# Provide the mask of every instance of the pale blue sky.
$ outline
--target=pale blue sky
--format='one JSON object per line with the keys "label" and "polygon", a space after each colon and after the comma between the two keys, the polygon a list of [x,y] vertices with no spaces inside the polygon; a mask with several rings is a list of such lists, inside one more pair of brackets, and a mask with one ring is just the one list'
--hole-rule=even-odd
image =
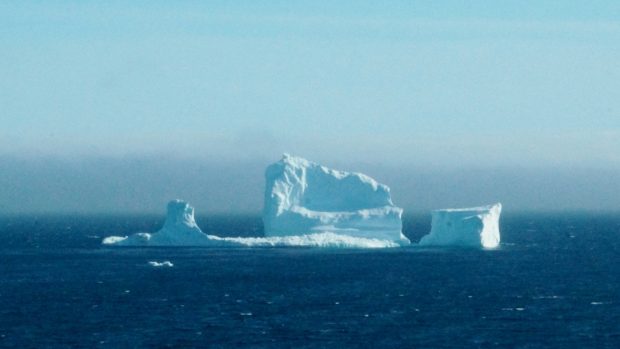
{"label": "pale blue sky", "polygon": [[620,166],[620,1],[423,1],[351,2],[315,1],[179,1],[4,1],[0,7],[0,158],[120,159],[165,157],[184,161],[258,163],[275,160],[285,151],[330,164],[372,164],[409,172],[419,168],[518,168],[546,170],[561,167],[569,174],[573,168],[614,171]]}

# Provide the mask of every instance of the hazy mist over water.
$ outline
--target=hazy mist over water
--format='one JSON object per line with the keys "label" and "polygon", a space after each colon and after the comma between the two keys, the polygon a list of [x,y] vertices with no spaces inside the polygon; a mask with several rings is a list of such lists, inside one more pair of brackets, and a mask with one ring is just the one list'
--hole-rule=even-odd
{"label": "hazy mist over water", "polygon": [[[163,213],[168,200],[178,198],[190,201],[199,214],[226,213],[258,213],[262,210],[264,187],[264,171],[266,166],[277,159],[262,161],[212,161],[208,160],[148,157],[63,159],[59,158],[32,158],[0,157],[0,212],[5,214],[36,213]],[[449,207],[461,207],[502,202],[506,210],[514,211],[533,210],[545,211],[566,210],[596,210],[611,211],[620,210],[620,171],[612,168],[607,169],[559,167],[554,168],[488,167],[421,167],[380,163],[353,163],[328,161],[325,165],[344,170],[363,172],[391,187],[394,202],[408,211],[416,212]]]}

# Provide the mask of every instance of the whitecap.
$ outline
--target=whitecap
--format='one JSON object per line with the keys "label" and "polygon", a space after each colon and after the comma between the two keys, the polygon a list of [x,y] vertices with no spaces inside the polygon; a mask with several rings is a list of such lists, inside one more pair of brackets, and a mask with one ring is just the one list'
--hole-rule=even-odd
{"label": "whitecap", "polygon": [[541,296],[535,296],[531,298],[536,300],[541,299],[560,299],[565,298],[557,295],[545,295]]}

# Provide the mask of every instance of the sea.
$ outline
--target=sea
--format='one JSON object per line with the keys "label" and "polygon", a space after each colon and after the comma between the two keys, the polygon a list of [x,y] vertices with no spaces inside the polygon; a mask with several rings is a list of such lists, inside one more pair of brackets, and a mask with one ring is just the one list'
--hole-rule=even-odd
{"label": "sea", "polygon": [[[126,248],[101,246],[104,236],[157,231],[163,223],[164,216],[92,216],[76,215],[0,216],[0,348],[424,348],[620,348],[620,213],[569,212],[553,213],[507,211],[501,217],[502,243],[498,249],[450,248],[327,249],[292,247],[264,248]],[[206,233],[224,236],[262,236],[262,224],[259,215],[197,217],[198,223]],[[430,215],[404,216],[404,233],[414,242],[430,230]]]}

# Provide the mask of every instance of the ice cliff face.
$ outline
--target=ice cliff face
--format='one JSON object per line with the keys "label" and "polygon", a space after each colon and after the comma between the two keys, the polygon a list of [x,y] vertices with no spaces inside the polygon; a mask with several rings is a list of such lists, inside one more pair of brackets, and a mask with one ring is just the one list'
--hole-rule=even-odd
{"label": "ice cliff face", "polygon": [[149,245],[150,246],[190,246],[203,245],[208,238],[197,225],[194,218],[194,209],[186,202],[179,200],[173,200],[168,203],[166,220],[162,229],[155,233],[140,233],[127,237],[118,237],[114,236],[104,239],[103,243],[124,246]]}
{"label": "ice cliff face", "polygon": [[500,203],[482,207],[459,209],[449,209],[437,210],[432,212],[432,225],[431,232],[420,240],[420,245],[427,246],[431,245],[444,246],[466,246],[490,248],[494,248],[498,246],[500,242],[499,219],[502,207]]}
{"label": "ice cliff face", "polygon": [[288,236],[327,232],[347,236],[385,240],[409,245],[409,241],[402,233],[401,208],[394,206],[391,199],[389,188],[362,174],[337,171],[297,157],[290,156],[285,154],[281,160],[269,166],[266,171],[266,185],[263,218],[266,236]]}

